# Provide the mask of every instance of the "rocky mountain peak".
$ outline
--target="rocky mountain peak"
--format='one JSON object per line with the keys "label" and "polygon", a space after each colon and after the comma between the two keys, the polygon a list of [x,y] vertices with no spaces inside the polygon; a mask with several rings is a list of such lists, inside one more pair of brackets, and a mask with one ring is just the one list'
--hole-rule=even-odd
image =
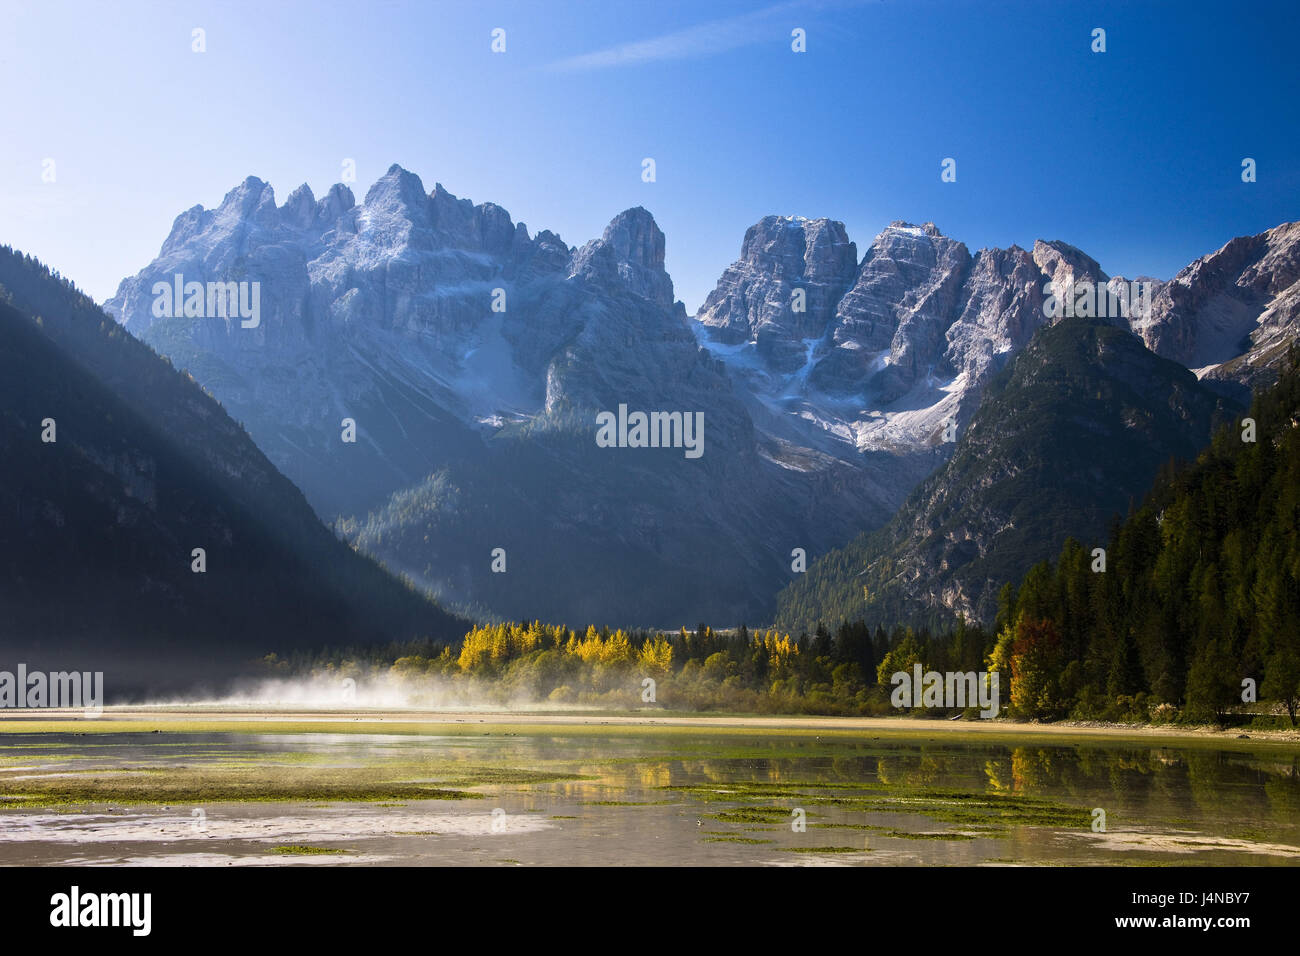
{"label": "rocky mountain peak", "polygon": [[836,304],[851,284],[857,269],[856,245],[849,239],[843,223],[834,220],[768,215],[746,231],[739,259],[728,268],[696,317],[721,341],[732,344],[753,341],[769,367],[783,371],[795,370],[806,362],[805,339],[822,337],[832,321]]}
{"label": "rocky mountain peak", "polygon": [[267,225],[274,225],[278,220],[274,189],[267,183],[257,177],[250,175],[240,184],[226,194],[216,212],[217,219],[234,219],[259,221]]}
{"label": "rocky mountain peak", "polygon": [[332,186],[327,194],[319,201],[317,209],[317,221],[323,228],[327,228],[339,219],[342,215],[355,207],[355,198],[350,188],[340,183]]}
{"label": "rocky mountain peak", "polygon": [[282,219],[288,223],[298,228],[310,228],[315,224],[316,216],[316,201],[313,193],[308,184],[304,183],[292,192],[280,210]]}
{"label": "rocky mountain peak", "polygon": [[246,178],[226,194],[217,208],[217,213],[233,212],[244,219],[249,219],[259,208],[267,206],[276,207],[276,192],[269,183],[253,175]]}
{"label": "rocky mountain peak", "polygon": [[622,212],[614,217],[604,230],[601,241],[611,246],[619,260],[648,269],[663,271],[664,267],[665,249],[665,237],[650,213],[640,205]]}
{"label": "rocky mountain peak", "polygon": [[943,233],[932,221],[919,225],[901,220],[893,220],[883,232],[897,232],[915,235],[922,235],[934,238],[943,237]]}
{"label": "rocky mountain peak", "polygon": [[1219,249],[1192,262],[1168,282],[1158,285],[1149,316],[1132,326],[1152,351],[1188,366],[1232,391],[1272,380],[1289,343],[1300,333],[1300,222],[1285,223],[1257,235],[1236,237]]}
{"label": "rocky mountain peak", "polygon": [[673,306],[673,284],[664,268],[665,238],[649,211],[639,206],[624,211],[613,218],[598,240],[589,241],[574,253],[570,276],[583,278],[611,291],[623,289],[666,308]]}
{"label": "rocky mountain peak", "polygon": [[160,255],[165,256],[175,251],[196,234],[201,231],[211,216],[202,205],[196,204],[178,215],[174,221],[168,236],[162,245]]}
{"label": "rocky mountain peak", "polygon": [[837,305],[832,335],[833,347],[814,369],[808,380],[823,390],[839,394],[868,392],[884,403],[894,402],[931,373],[943,349],[945,331],[954,318],[960,289],[970,265],[970,254],[965,245],[942,235],[931,222],[922,227],[897,220],[877,236],[865,255],[854,284]]}
{"label": "rocky mountain peak", "polygon": [[1032,254],[1034,261],[1040,270],[1051,282],[1056,293],[1060,294],[1069,283],[1086,281],[1105,284],[1108,278],[1096,261],[1074,246],[1058,240],[1047,241],[1039,239],[1035,242]]}
{"label": "rocky mountain peak", "polygon": [[426,221],[428,217],[427,208],[429,199],[425,194],[420,177],[394,163],[369,189],[364,200],[367,213],[373,216],[385,213],[395,213],[413,221],[417,220]]}

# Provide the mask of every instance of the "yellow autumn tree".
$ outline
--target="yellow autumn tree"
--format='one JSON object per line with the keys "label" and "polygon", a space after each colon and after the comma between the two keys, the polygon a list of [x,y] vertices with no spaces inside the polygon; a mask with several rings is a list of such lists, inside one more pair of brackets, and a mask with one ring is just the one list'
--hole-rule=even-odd
{"label": "yellow autumn tree", "polygon": [[601,647],[599,659],[601,663],[607,666],[616,666],[628,664],[633,660],[633,654],[630,642],[626,634],[619,628]]}
{"label": "yellow autumn tree", "polygon": [[671,666],[673,649],[671,643],[662,635],[656,635],[645,641],[637,655],[637,662],[642,669],[651,675],[665,676],[669,673]]}
{"label": "yellow autumn tree", "polygon": [[591,625],[582,639],[571,639],[566,647],[566,653],[576,656],[586,664],[594,664],[600,660],[602,652],[602,641],[600,633]]}
{"label": "yellow autumn tree", "polygon": [[485,626],[476,626],[465,635],[457,662],[459,669],[463,672],[481,672],[490,665],[492,653],[493,629]]}

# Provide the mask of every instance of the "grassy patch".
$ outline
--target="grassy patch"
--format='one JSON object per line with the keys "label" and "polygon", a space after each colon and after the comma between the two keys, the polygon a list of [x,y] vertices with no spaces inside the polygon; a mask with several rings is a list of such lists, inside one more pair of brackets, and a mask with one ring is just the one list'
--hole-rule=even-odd
{"label": "grassy patch", "polygon": [[882,834],[887,837],[912,840],[929,840],[964,841],[976,839],[972,834],[949,832],[911,832],[894,829]]}
{"label": "grassy patch", "polygon": [[737,823],[771,823],[775,820],[788,818],[791,813],[790,809],[761,806],[750,806],[707,815],[708,817],[722,822]]}
{"label": "grassy patch", "polygon": [[1077,829],[1088,829],[1091,823],[1089,811],[1045,800],[1001,794],[983,794],[966,791],[904,790],[898,793],[871,798],[810,797],[808,801],[816,805],[833,806],[840,810],[873,813],[903,813],[927,816],[937,821],[963,825],[992,826],[1001,829],[1014,825]]}
{"label": "grassy patch", "polygon": [[822,822],[810,825],[816,829],[843,829],[877,831],[891,831],[892,828],[880,825],[851,823],[843,822]]}
{"label": "grassy patch", "polygon": [[276,753],[259,760],[239,758],[179,766],[172,765],[81,768],[46,774],[0,769],[0,805],[31,807],[73,806],[100,803],[131,804],[195,804],[298,801],[364,802],[401,807],[405,801],[480,799],[484,795],[464,788],[487,786],[528,786],[552,782],[573,782],[589,778],[575,773],[504,766],[475,766],[463,760],[434,759],[417,753],[368,765],[360,762],[326,764],[315,754],[310,760],[296,761],[297,753]]}

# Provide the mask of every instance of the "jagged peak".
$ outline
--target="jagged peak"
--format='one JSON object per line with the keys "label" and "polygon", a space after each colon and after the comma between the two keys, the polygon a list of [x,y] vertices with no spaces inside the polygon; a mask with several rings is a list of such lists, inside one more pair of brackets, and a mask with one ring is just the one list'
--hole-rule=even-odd
{"label": "jagged peak", "polygon": [[218,208],[223,209],[237,205],[247,211],[249,201],[254,199],[257,203],[268,202],[274,204],[274,189],[268,183],[253,175],[249,175],[238,185],[227,192]]}
{"label": "jagged peak", "polygon": [[608,232],[620,224],[625,223],[636,223],[643,226],[647,225],[657,230],[658,226],[653,216],[645,207],[638,205],[624,210],[613,217],[604,231]]}
{"label": "jagged peak", "polygon": [[760,220],[760,224],[764,222],[782,223],[788,226],[799,227],[806,227],[810,225],[844,225],[840,221],[826,217],[808,217],[801,215],[769,215]]}
{"label": "jagged peak", "polygon": [[1097,261],[1075,246],[1060,240],[1044,240],[1040,239],[1035,241],[1032,253],[1032,258],[1042,271],[1055,279],[1060,277],[1056,274],[1062,263],[1073,273],[1081,272],[1086,275],[1093,275],[1104,281],[1109,278]]}
{"label": "jagged peak", "polygon": [[424,191],[422,181],[418,175],[406,169],[398,164],[394,163],[388,169],[376,182],[368,192],[372,192],[378,187],[384,186],[416,184],[422,196]]}
{"label": "jagged peak", "polygon": [[894,220],[882,231],[882,235],[887,232],[903,232],[915,235],[923,235],[933,238],[946,238],[940,229],[932,222],[926,222],[919,225],[901,220]]}
{"label": "jagged peak", "polygon": [[1260,234],[1267,241],[1271,243],[1300,241],[1300,221],[1282,222]]}
{"label": "jagged peak", "polygon": [[285,203],[286,208],[304,200],[305,196],[305,202],[315,204],[315,197],[310,185],[304,182],[290,193]]}
{"label": "jagged peak", "polygon": [[556,244],[572,251],[575,251],[565,243],[559,235],[549,230],[544,229],[536,234],[535,241],[538,245],[550,243]]}
{"label": "jagged peak", "polygon": [[616,258],[621,261],[660,271],[664,269],[665,237],[651,213],[643,207],[638,205],[617,214],[609,223],[602,234],[601,243],[612,248]]}
{"label": "jagged peak", "polygon": [[1016,258],[1032,260],[1032,256],[1029,251],[1015,242],[1006,247],[991,246],[983,247],[976,251],[975,256],[1010,256]]}
{"label": "jagged peak", "polygon": [[330,189],[326,195],[321,199],[321,203],[339,204],[342,211],[352,208],[355,204],[355,198],[351,189],[343,183],[336,183]]}
{"label": "jagged peak", "polygon": [[579,276],[610,288],[621,287],[667,308],[673,306],[672,282],[664,268],[665,237],[648,211],[638,206],[623,211],[612,219],[600,238],[588,242],[573,253],[569,276]]}
{"label": "jagged peak", "polygon": [[420,217],[424,216],[429,199],[426,195],[420,177],[397,164],[393,164],[367,191],[363,204],[368,207],[385,208],[400,207],[408,211],[407,216],[418,210]]}
{"label": "jagged peak", "polygon": [[747,229],[741,247],[740,260],[752,259],[764,255],[773,244],[787,248],[791,241],[803,242],[807,248],[824,247],[828,242],[834,246],[852,246],[856,257],[856,247],[849,238],[843,222],[825,217],[812,218],[796,215],[766,215]]}
{"label": "jagged peak", "polygon": [[1049,240],[1037,239],[1034,244],[1034,250],[1038,251],[1040,247],[1054,250],[1061,253],[1069,253],[1091,259],[1087,254],[1077,247],[1062,240]]}
{"label": "jagged peak", "polygon": [[201,204],[196,204],[181,213],[174,219],[171,229],[160,250],[160,255],[165,255],[180,246],[187,239],[202,227],[205,216],[211,216]]}
{"label": "jagged peak", "polygon": [[756,226],[760,227],[766,224],[780,224],[788,228],[794,228],[806,230],[810,227],[838,229],[842,231],[845,227],[843,222],[829,217],[807,217],[800,215],[771,215],[763,218]]}
{"label": "jagged peak", "polygon": [[300,228],[309,228],[314,224],[317,212],[316,201],[313,193],[308,184],[304,183],[292,191],[279,211],[283,219]]}

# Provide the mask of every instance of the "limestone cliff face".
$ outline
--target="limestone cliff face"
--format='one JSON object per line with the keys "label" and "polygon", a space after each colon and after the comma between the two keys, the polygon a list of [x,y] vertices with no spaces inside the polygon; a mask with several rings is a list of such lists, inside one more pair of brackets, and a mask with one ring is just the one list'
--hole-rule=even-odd
{"label": "limestone cliff face", "polygon": [[[1050,308],[1049,295],[1060,304],[1086,286],[1096,290],[1092,314],[1138,334],[1153,351],[1189,367],[1220,390],[1241,398],[1247,387],[1271,379],[1288,343],[1295,339],[1300,308],[1300,224],[1285,224],[1258,236],[1239,238],[1188,267],[1170,282],[1141,278],[1146,294],[1139,299],[1130,280],[1108,276],[1091,256],[1062,240],[1037,240],[1032,248],[986,249],[971,255],[965,245],[943,235],[935,225],[894,222],[875,238],[846,286],[842,258],[809,256],[815,236],[836,236],[836,250],[851,248],[841,223],[767,217],[748,231],[739,260],[726,270],[698,315],[704,343],[766,404],[783,413],[799,415],[859,449],[905,454],[934,445],[946,421],[967,422],[979,404],[983,387],[1042,327],[1059,321],[1070,312]],[[796,317],[789,312],[792,293],[802,287],[817,306]]]}
{"label": "limestone cliff face", "polygon": [[1154,297],[1150,317],[1132,326],[1153,351],[1194,369],[1209,381],[1251,387],[1276,379],[1277,366],[1300,327],[1300,222],[1285,223],[1258,235],[1234,238],[1220,249],[1193,262],[1167,283],[1163,283]]}
{"label": "limestone cliff face", "polygon": [[696,318],[716,334],[718,340],[731,344],[754,340],[766,363],[778,370],[791,371],[803,365],[806,357],[802,339],[821,337],[834,316],[835,307],[852,284],[857,270],[855,243],[849,241],[842,223],[821,219],[769,216],[750,228],[745,235],[740,259],[726,270]]}

